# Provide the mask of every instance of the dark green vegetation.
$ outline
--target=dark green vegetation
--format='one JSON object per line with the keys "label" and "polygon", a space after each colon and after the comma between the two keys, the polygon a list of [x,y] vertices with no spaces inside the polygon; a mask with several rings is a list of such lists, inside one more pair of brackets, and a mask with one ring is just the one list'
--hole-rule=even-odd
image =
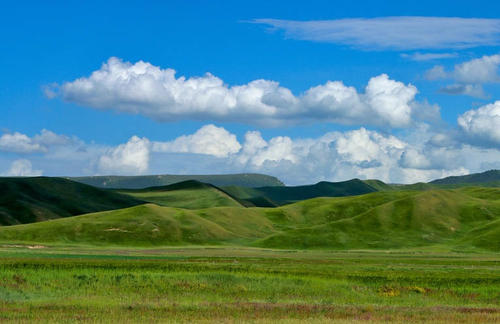
{"label": "dark green vegetation", "polygon": [[271,176],[260,174],[252,174],[247,173],[243,174],[211,175],[159,175],[137,176],[102,176],[80,177],[73,177],[68,179],[101,188],[126,189],[139,189],[156,186],[163,186],[185,181],[190,180],[194,180],[218,186],[235,186],[250,187],[273,186],[283,186],[282,182],[276,178]]}
{"label": "dark green vegetation", "polygon": [[256,206],[265,207],[278,206],[303,200],[319,197],[339,197],[360,195],[377,191],[379,190],[358,179],[341,182],[320,182],[314,185],[296,186],[279,186],[281,187],[272,186],[253,188],[223,187],[227,192],[238,198]]}
{"label": "dark green vegetation", "polygon": [[472,254],[402,251],[365,252],[361,251],[342,252],[220,248],[106,249],[49,246],[37,249],[22,247],[4,246],[0,251],[0,322],[7,322],[187,322],[239,323],[244,322],[277,323],[375,322],[480,323],[492,323],[500,321],[500,262],[497,254]]}
{"label": "dark green vegetation", "polygon": [[449,190],[405,191],[388,191],[348,197],[310,199],[276,208],[216,207],[192,210],[147,204],[125,209],[96,213],[45,222],[0,228],[0,242],[69,243],[107,245],[152,246],[198,244],[223,244],[257,246],[270,248],[331,249],[379,249],[439,246],[449,250],[464,250],[485,249],[500,252],[500,237],[497,233],[500,216],[500,188],[462,188]]}
{"label": "dark green vegetation", "polygon": [[163,206],[175,207],[191,209],[196,209],[214,207],[242,207],[242,205],[234,198],[222,190],[212,185],[203,183],[193,180],[186,181],[166,186],[152,187],[144,189],[137,189],[119,190],[120,193],[126,194],[146,202],[151,202]]}
{"label": "dark green vegetation", "polygon": [[108,191],[103,190],[87,185],[60,178],[37,177],[33,178],[0,178],[0,225],[7,225],[28,223],[93,212],[129,207],[144,203],[135,198]]}
{"label": "dark green vegetation", "polygon": [[430,183],[434,185],[443,185],[447,186],[452,185],[456,186],[471,185],[476,185],[489,186],[500,187],[500,170],[490,170],[485,172],[461,176],[452,176],[432,181]]}

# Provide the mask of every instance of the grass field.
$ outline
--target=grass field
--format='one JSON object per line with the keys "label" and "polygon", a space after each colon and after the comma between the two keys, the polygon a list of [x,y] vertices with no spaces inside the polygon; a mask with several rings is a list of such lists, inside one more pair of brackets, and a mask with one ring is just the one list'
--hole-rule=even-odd
{"label": "grass field", "polygon": [[312,251],[222,247],[184,247],[151,249],[129,248],[100,248],[81,246],[24,246],[3,245],[0,250],[0,322],[74,322],[81,321],[104,322],[261,322],[265,323],[328,322],[335,320],[339,322],[434,322],[492,323],[500,320],[500,255],[493,253],[470,254],[412,251]]}
{"label": "grass field", "polygon": [[197,209],[215,207],[243,207],[240,203],[220,189],[211,185],[195,181],[185,181],[176,184],[158,187],[153,187],[137,190],[118,190],[119,193],[134,197],[134,198],[164,206],[191,209]]}
{"label": "grass field", "polygon": [[359,196],[330,198],[315,198],[276,208],[217,207],[198,209],[189,209],[160,206],[150,203],[128,208],[23,225],[0,227],[0,242],[82,244],[126,246],[206,245],[230,245],[290,249],[388,249],[445,246],[450,250],[463,251],[488,250],[496,252],[500,251],[500,188],[477,188],[471,187],[451,190],[399,191],[377,192]]}

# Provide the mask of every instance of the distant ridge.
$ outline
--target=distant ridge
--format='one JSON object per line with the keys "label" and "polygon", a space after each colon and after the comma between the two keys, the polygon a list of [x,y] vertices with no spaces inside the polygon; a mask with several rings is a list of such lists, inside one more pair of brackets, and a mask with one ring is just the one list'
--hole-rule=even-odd
{"label": "distant ridge", "polygon": [[439,179],[434,180],[428,183],[436,185],[446,185],[469,184],[489,184],[487,183],[496,184],[500,185],[500,170],[489,170],[489,171],[460,176],[450,176],[445,178]]}
{"label": "distant ridge", "polygon": [[101,176],[79,177],[69,177],[68,179],[101,188],[120,189],[141,189],[151,187],[168,185],[189,180],[194,180],[205,183],[208,183],[218,187],[223,186],[257,187],[270,186],[285,186],[282,182],[275,177],[262,174],[242,173],[244,174],[205,175],[156,175],[134,176]]}
{"label": "distant ridge", "polygon": [[277,206],[312,198],[321,197],[339,197],[360,195],[378,191],[378,189],[358,179],[353,179],[348,181],[338,182],[329,182],[323,181],[313,185],[293,186],[270,186],[248,189],[232,187],[223,187],[224,190],[233,196],[253,204],[259,207],[266,207]]}

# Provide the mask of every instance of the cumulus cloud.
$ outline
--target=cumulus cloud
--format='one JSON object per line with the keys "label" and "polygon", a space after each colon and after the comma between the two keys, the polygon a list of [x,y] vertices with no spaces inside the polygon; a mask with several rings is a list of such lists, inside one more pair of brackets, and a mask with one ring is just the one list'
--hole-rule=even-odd
{"label": "cumulus cloud", "polygon": [[494,46],[500,44],[500,19],[455,18],[449,17],[434,17],[401,16],[397,17],[357,18],[315,21],[300,21],[273,19],[253,19],[253,23],[268,25],[277,30],[284,30],[287,37],[296,39],[340,44],[368,50],[372,49],[379,50],[387,49],[392,50],[439,49],[451,48],[460,49],[481,46]]}
{"label": "cumulus cloud", "polygon": [[452,71],[445,71],[444,67],[440,65],[435,66],[426,72],[426,77],[431,80],[442,79],[452,79],[459,83],[468,84],[479,84],[500,82],[500,75],[498,74],[500,65],[500,54],[488,56],[486,55],[480,58],[474,59],[455,65]]}
{"label": "cumulus cloud", "polygon": [[458,124],[468,137],[475,142],[486,145],[493,143],[493,144],[500,145],[500,101],[495,102],[481,107],[477,109],[470,110],[459,116],[458,120]]}
{"label": "cumulus cloud", "polygon": [[29,160],[25,159],[19,159],[12,162],[10,167],[8,171],[2,175],[7,176],[38,176],[42,175],[43,172],[40,170],[34,170],[33,171],[32,164]]}
{"label": "cumulus cloud", "polygon": [[22,153],[44,152],[46,149],[38,143],[35,143],[31,138],[24,134],[18,133],[20,132],[16,132],[11,134],[7,133],[8,134],[3,134],[0,138],[0,150],[9,152]]}
{"label": "cumulus cloud", "polygon": [[212,155],[218,157],[226,157],[230,154],[236,153],[242,148],[235,135],[230,133],[223,128],[211,124],[209,125],[205,125],[193,134],[181,136],[170,142],[152,142],[152,152],[164,152],[187,153],[195,153]]}
{"label": "cumulus cloud", "polygon": [[459,82],[464,83],[485,83],[498,82],[500,81],[500,77],[498,74],[500,63],[500,55],[496,55],[488,56],[484,56],[480,58],[471,60],[460,64],[456,65],[452,73],[452,77]]}
{"label": "cumulus cloud", "polygon": [[137,136],[132,136],[127,143],[121,144],[116,147],[108,149],[99,159],[98,166],[100,172],[114,174],[142,174],[148,170],[150,153],[150,141],[146,138],[140,138]]}
{"label": "cumulus cloud", "polygon": [[[115,146],[109,146],[75,141],[73,137],[58,136],[54,138],[51,133],[39,134],[45,144],[54,143],[47,152],[30,154],[30,161],[38,167],[35,171],[26,161],[13,163],[12,154],[0,157],[0,165],[13,165],[8,173],[12,175],[32,175],[41,174],[40,168],[48,175],[89,175],[118,174],[125,175],[146,174],[192,174],[254,172],[271,174],[278,177],[288,184],[305,184],[320,181],[339,181],[354,178],[374,178],[393,183],[408,183],[430,180],[450,175],[481,171],[500,166],[499,136],[495,126],[499,125],[497,109],[500,105],[496,103],[463,114],[459,130],[436,128],[426,124],[421,124],[396,136],[364,128],[345,131],[328,132],[315,138],[280,136],[266,138],[258,131],[249,131],[240,140],[228,130],[214,125],[205,125],[194,133],[183,135],[169,141],[155,142],[143,137],[133,136],[126,142]],[[60,140],[65,138],[72,139],[64,145]],[[468,136],[468,142],[463,142],[463,134]]]}
{"label": "cumulus cloud", "polygon": [[317,121],[339,123],[351,125],[371,125],[397,127],[406,127],[410,125],[417,89],[412,85],[393,80],[383,74],[370,79],[364,93],[360,93],[353,87],[346,86],[340,81],[330,81],[325,84],[313,87],[298,96],[275,81],[256,80],[243,85],[229,86],[216,76],[209,74],[199,77],[186,78],[182,76],[177,78],[175,70],[161,68],[142,61],[133,64],[116,58],[110,58],[100,69],[85,77],[60,85],[57,92],[64,100],[86,106],[102,109],[109,109],[127,113],[140,114],[158,121],[173,121],[183,119],[241,122],[267,126],[275,126]]}
{"label": "cumulus cloud", "polygon": [[44,128],[40,133],[32,137],[26,135],[18,132],[10,133],[6,133],[0,136],[0,151],[19,153],[26,153],[47,152],[51,146],[64,145],[70,143],[73,139],[63,135],[59,135]]}
{"label": "cumulus cloud", "polygon": [[452,71],[446,71],[444,67],[440,65],[435,66],[426,72],[425,76],[428,80],[451,79],[457,83],[440,88],[440,92],[453,95],[467,95],[480,98],[485,98],[486,96],[482,87],[482,84],[500,82],[499,67],[500,69],[500,55],[484,56],[480,58],[474,59],[455,65]]}

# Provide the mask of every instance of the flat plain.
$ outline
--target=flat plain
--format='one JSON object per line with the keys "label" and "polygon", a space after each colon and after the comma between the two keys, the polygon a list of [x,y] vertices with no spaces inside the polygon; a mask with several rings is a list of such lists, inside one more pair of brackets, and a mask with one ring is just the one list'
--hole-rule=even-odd
{"label": "flat plain", "polygon": [[100,247],[80,245],[41,245],[4,244],[0,249],[0,321],[9,322],[193,322],[224,322],[229,323],[252,322],[272,323],[317,322],[434,322],[492,323],[500,320],[500,259],[497,253],[482,252],[462,253],[437,248],[412,250],[360,250],[342,251],[320,250],[283,250],[221,246],[202,246],[151,248]]}

